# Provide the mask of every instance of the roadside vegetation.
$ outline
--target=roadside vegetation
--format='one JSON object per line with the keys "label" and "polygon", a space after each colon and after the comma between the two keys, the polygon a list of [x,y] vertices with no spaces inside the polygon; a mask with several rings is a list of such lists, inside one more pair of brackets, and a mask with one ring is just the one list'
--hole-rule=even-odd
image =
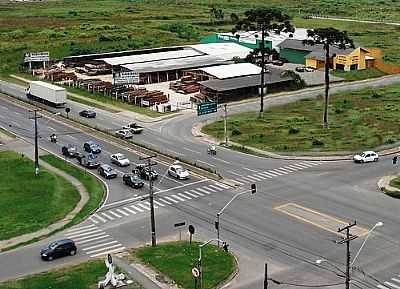
{"label": "roadside vegetation", "polygon": [[339,77],[343,78],[347,81],[354,81],[372,78],[380,77],[385,75],[387,74],[375,68],[370,68],[365,70],[353,71],[344,72],[342,71],[331,71],[331,74],[337,77]]}
{"label": "roadside vegetation", "polygon": [[21,235],[39,230],[52,224],[66,216],[76,205],[79,201],[80,197],[79,193],[74,186],[63,178],[51,172],[42,169],[39,176],[35,177],[34,172],[34,162],[14,152],[5,151],[7,152],[0,152],[0,193],[1,197],[0,208],[0,240],[6,240]]}
{"label": "roadside vegetation", "polygon": [[[138,249],[133,252],[133,256],[162,273],[175,282],[183,288],[189,289],[193,288],[194,280],[190,270],[197,264],[199,256],[199,242],[194,242],[191,243],[184,241],[178,242],[159,243],[157,247],[146,247]],[[213,245],[209,244],[202,248],[203,282],[203,288],[208,289],[215,288],[229,277],[234,271],[236,267],[236,263],[234,258],[231,254],[227,253]]]}
{"label": "roadside vegetation", "polygon": [[[259,118],[257,112],[250,112],[232,115],[228,119],[228,128],[230,140],[245,146],[249,146],[264,150],[282,153],[303,152],[351,152],[374,148],[384,145],[392,145],[400,139],[400,128],[398,124],[399,109],[398,104],[400,93],[400,85],[396,84],[379,89],[367,89],[333,95],[330,97],[329,112],[329,129],[322,129],[321,118],[323,107],[323,98],[307,99],[286,105],[274,107],[264,112],[263,118]],[[224,134],[223,119],[214,123],[205,126],[202,131],[222,141]]]}
{"label": "roadside vegetation", "polygon": [[[111,0],[99,2],[86,0],[80,1],[79,8],[74,1],[60,0],[62,1],[0,3],[0,54],[0,74],[8,74],[17,72],[25,52],[49,51],[52,58],[60,59],[64,56],[100,52],[178,45],[198,42],[201,37],[215,32],[230,31],[232,27],[231,13],[241,15],[244,11],[259,5],[266,5],[265,1],[259,0],[248,1],[230,0],[216,0],[210,6],[201,1],[184,1],[166,0],[161,7],[157,1],[127,1]],[[332,26],[342,30],[347,30],[356,43],[368,47],[382,48],[386,61],[400,64],[400,47],[397,42],[400,35],[399,27],[386,25],[307,19],[308,14],[318,14],[354,17],[355,10],[358,18],[371,18],[379,20],[400,21],[399,1],[383,0],[376,2],[371,0],[349,1],[314,0],[284,1],[273,0],[268,2],[267,7],[278,7],[293,17],[293,23],[299,27],[315,28]]]}
{"label": "roadside vegetation", "polygon": [[[387,195],[392,197],[395,198],[400,199],[400,192],[396,191],[390,191],[386,189],[384,190]],[[390,182],[390,186],[394,187],[400,190],[400,177],[394,179]]]}
{"label": "roadside vegetation", "polygon": [[[97,261],[92,261],[73,266],[38,274],[15,280],[2,283],[0,283],[0,289],[19,289],[23,288],[36,289],[60,288],[65,289],[80,289],[97,288],[98,278],[104,278],[107,270],[103,260],[95,260]],[[137,289],[142,288],[135,283],[123,288],[130,289]]]}
{"label": "roadside vegetation", "polygon": [[89,199],[85,206],[82,209],[68,225],[68,227],[78,223],[99,207],[103,199],[105,192],[104,184],[94,176],[76,167],[53,155],[45,155],[40,157],[42,160],[74,177],[81,182],[89,194]]}

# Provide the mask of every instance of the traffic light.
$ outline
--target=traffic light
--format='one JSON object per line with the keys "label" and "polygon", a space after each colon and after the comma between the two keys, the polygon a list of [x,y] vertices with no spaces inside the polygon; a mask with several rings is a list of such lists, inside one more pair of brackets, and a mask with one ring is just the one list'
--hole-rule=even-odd
{"label": "traffic light", "polygon": [[392,164],[395,165],[396,165],[398,160],[398,156],[394,156],[392,160]]}
{"label": "traffic light", "polygon": [[217,221],[215,221],[215,229],[218,230],[219,230],[219,222]]}
{"label": "traffic light", "polygon": [[252,183],[254,184],[251,184],[251,192],[252,194],[256,193],[256,184]]}

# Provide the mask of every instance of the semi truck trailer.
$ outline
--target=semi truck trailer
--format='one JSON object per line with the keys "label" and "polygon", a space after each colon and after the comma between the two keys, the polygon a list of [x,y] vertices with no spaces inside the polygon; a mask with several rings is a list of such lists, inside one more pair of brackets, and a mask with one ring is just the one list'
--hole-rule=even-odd
{"label": "semi truck trailer", "polygon": [[41,81],[31,81],[26,94],[27,98],[43,103],[50,106],[57,107],[62,107],[66,102],[66,92],[65,88],[64,88],[51,84]]}

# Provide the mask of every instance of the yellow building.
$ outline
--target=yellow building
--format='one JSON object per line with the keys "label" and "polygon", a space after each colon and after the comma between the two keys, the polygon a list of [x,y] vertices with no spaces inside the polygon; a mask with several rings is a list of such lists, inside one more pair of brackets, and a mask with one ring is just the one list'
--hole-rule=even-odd
{"label": "yellow building", "polygon": [[347,50],[351,51],[349,54],[337,54],[333,59],[333,69],[336,70],[348,71],[355,70],[361,70],[365,69],[369,67],[373,67],[374,58],[368,55],[369,51],[361,47],[358,47],[352,51],[348,48]]}

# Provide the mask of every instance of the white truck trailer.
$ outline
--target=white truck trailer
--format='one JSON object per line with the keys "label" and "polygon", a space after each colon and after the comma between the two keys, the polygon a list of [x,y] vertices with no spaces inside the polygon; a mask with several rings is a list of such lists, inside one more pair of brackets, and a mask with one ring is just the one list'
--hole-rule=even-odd
{"label": "white truck trailer", "polygon": [[62,107],[66,102],[66,92],[65,88],[64,88],[51,84],[41,81],[32,81],[27,91],[27,98],[52,106],[57,107]]}

